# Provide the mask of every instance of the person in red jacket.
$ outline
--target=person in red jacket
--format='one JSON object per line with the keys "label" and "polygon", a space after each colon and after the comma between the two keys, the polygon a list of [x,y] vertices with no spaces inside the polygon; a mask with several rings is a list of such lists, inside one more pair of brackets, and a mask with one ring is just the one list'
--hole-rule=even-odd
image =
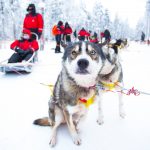
{"label": "person in red jacket", "polygon": [[87,33],[85,29],[83,28],[79,31],[78,36],[78,37],[80,41],[84,41],[86,36],[87,36]]}
{"label": "person in red jacket", "polygon": [[89,40],[90,40],[91,32],[91,30],[89,30],[89,33],[87,30],[86,39]]}
{"label": "person in red jacket", "polygon": [[34,52],[38,50],[39,48],[38,42],[34,39],[32,41],[31,36],[31,31],[27,29],[25,29],[22,31],[22,35],[21,40],[15,40],[10,46],[11,49],[15,51],[15,53],[9,58],[8,63],[12,63],[21,62],[24,60],[24,61],[28,61],[32,56]]}
{"label": "person in red jacket", "polygon": [[[43,28],[43,18],[41,14],[37,13],[36,14],[36,9],[34,4],[29,4],[29,5],[27,9],[28,13],[25,17],[24,21],[23,26],[24,29],[28,29],[32,32],[37,33],[39,40],[42,34]],[[35,36],[34,37],[35,39]]]}
{"label": "person in red jacket", "polygon": [[68,23],[67,21],[65,24],[64,32],[63,39],[65,42],[65,43],[70,42],[71,42],[71,39],[72,29]]}
{"label": "person in red jacket", "polygon": [[104,36],[104,32],[101,32],[100,35],[100,42],[102,43]]}
{"label": "person in red jacket", "polygon": [[98,43],[98,39],[97,34],[95,31],[93,35],[89,37],[89,41],[93,43]]}
{"label": "person in red jacket", "polygon": [[62,21],[59,21],[57,25],[57,34],[55,36],[56,44],[55,53],[61,53],[60,49],[60,45],[62,37],[62,36],[64,33],[64,26]]}

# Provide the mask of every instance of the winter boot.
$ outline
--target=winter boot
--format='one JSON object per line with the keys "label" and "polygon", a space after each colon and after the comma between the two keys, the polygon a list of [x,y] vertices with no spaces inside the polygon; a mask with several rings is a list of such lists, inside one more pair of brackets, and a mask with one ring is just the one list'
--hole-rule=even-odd
{"label": "winter boot", "polygon": [[60,48],[61,47],[57,45],[55,49],[55,53],[61,53]]}

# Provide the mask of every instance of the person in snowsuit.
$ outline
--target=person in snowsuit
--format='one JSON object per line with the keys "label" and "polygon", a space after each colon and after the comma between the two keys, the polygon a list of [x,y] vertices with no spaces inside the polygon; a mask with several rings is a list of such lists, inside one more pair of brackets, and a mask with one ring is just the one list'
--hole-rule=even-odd
{"label": "person in snowsuit", "polygon": [[91,37],[90,35],[89,41],[93,43],[98,43],[98,39],[97,34],[95,31],[94,33]]}
{"label": "person in snowsuit", "polygon": [[104,36],[104,32],[101,32],[100,35],[100,43],[102,43]]}
{"label": "person in snowsuit", "polygon": [[110,32],[107,28],[104,32],[104,35],[105,41],[110,42],[111,37]]}
{"label": "person in snowsuit", "polygon": [[62,37],[62,36],[64,33],[64,26],[62,21],[59,21],[57,25],[57,34],[55,36],[56,44],[55,53],[61,53],[60,49],[60,45]]}
{"label": "person in snowsuit", "polygon": [[83,28],[79,31],[78,36],[78,37],[80,41],[84,41],[87,35],[87,33],[85,29]]}
{"label": "person in snowsuit", "polygon": [[141,37],[141,42],[144,42],[145,40],[145,34],[146,33],[142,32]]}
{"label": "person in snowsuit", "polygon": [[76,42],[77,37],[77,33],[76,29],[73,33],[75,40]]}
{"label": "person in snowsuit", "polygon": [[35,39],[31,39],[31,31],[27,29],[25,29],[22,31],[22,35],[21,40],[15,40],[10,46],[11,49],[15,51],[15,53],[9,58],[8,63],[14,63],[18,62],[27,61],[32,57],[33,53],[39,49],[39,47],[38,43]]}
{"label": "person in snowsuit", "polygon": [[65,24],[65,25],[63,37],[63,39],[65,42],[66,43],[71,42],[71,39],[72,29],[68,23],[67,21]]}
{"label": "person in snowsuit", "polygon": [[90,29],[88,33],[88,30],[86,34],[86,38],[89,42],[91,34],[91,30]]}
{"label": "person in snowsuit", "polygon": [[[29,4],[28,8],[27,9],[28,14],[26,15],[24,21],[23,25],[23,29],[29,29],[29,30],[37,35],[38,35],[38,38],[39,40],[42,34],[43,28],[43,23],[44,25],[43,20],[43,18],[41,14],[37,13],[36,14],[36,9],[34,4]],[[32,35],[34,39],[36,38],[35,35]]]}

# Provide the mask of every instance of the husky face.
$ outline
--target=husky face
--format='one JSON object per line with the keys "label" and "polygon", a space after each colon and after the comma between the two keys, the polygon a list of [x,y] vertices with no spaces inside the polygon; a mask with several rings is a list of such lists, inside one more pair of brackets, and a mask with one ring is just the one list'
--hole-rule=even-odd
{"label": "husky face", "polygon": [[67,70],[68,73],[74,80],[78,85],[84,87],[88,87],[92,86],[96,84],[96,79],[99,72],[103,64],[104,55],[103,54],[101,49],[98,45],[88,42],[77,42],[67,47],[65,51],[63,59],[64,65],[64,66]]}
{"label": "husky face", "polygon": [[102,50],[104,54],[106,57],[106,59],[102,69],[101,70],[100,74],[109,74],[115,66],[115,65],[118,61],[118,54],[115,52],[118,51],[117,47],[113,46],[115,45],[108,46],[110,45],[106,45],[102,47]]}

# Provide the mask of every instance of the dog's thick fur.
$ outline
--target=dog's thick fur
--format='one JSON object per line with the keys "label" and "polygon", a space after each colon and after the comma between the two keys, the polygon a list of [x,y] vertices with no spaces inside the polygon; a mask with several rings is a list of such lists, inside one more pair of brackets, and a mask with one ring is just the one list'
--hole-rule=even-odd
{"label": "dog's thick fur", "polygon": [[[59,75],[56,83],[54,89],[53,94],[49,102],[49,118],[44,118],[35,120],[34,123],[39,125],[46,126],[48,125],[53,126],[52,131],[50,142],[50,145],[53,146],[56,144],[56,134],[58,126],[62,123],[67,123],[70,132],[73,139],[74,143],[78,145],[82,143],[78,133],[80,121],[83,120],[86,115],[88,110],[83,103],[79,103],[79,98],[87,99],[91,97],[95,94],[97,95],[99,111],[98,116],[98,123],[101,124],[103,123],[103,117],[101,105],[102,97],[104,91],[100,90],[96,93],[97,89],[92,87],[97,84],[103,86],[104,86],[104,82],[108,84],[117,83],[121,86],[115,86],[122,91],[121,87],[123,83],[122,80],[122,69],[117,56],[115,44],[110,47],[108,45],[104,46],[87,42],[79,42],[72,44],[68,45],[65,49],[62,65],[62,70]],[[119,93],[119,113],[121,117],[124,117],[124,112],[123,108],[122,95],[123,94]],[[108,87],[103,87],[106,88]]]}
{"label": "dog's thick fur", "polygon": [[43,125],[49,125],[53,126],[52,133],[50,141],[50,145],[53,146],[56,144],[56,134],[58,126],[62,123],[67,123],[70,132],[72,137],[75,144],[79,145],[81,142],[81,140],[78,133],[79,124],[83,119],[86,115],[88,110],[84,104],[80,102],[79,103],[79,98],[81,98],[88,99],[94,95],[96,90],[92,87],[96,86],[98,74],[104,64],[106,58],[100,46],[97,45],[89,42],[76,42],[78,43],[71,44],[66,47],[65,50],[62,63],[63,65],[62,70],[59,75],[56,83],[54,89],[53,95],[50,100],[49,103],[49,121],[47,118],[39,119],[34,121],[34,124]]}
{"label": "dog's thick fur", "polygon": [[99,114],[98,115],[98,121],[97,119],[98,124],[103,124],[104,121],[103,121],[102,104],[102,98],[105,91],[110,90],[110,89],[109,85],[113,85],[116,92],[117,91],[118,91],[119,101],[119,114],[123,119],[125,116],[125,112],[124,112],[122,96],[123,84],[123,76],[122,67],[119,61],[118,52],[118,48],[122,42],[118,41],[116,43],[107,45],[102,48],[104,53],[106,57],[105,63],[103,67],[99,73],[98,78],[98,83],[100,84],[102,89],[105,89],[103,90],[97,90],[99,91],[98,100],[98,110]]}

